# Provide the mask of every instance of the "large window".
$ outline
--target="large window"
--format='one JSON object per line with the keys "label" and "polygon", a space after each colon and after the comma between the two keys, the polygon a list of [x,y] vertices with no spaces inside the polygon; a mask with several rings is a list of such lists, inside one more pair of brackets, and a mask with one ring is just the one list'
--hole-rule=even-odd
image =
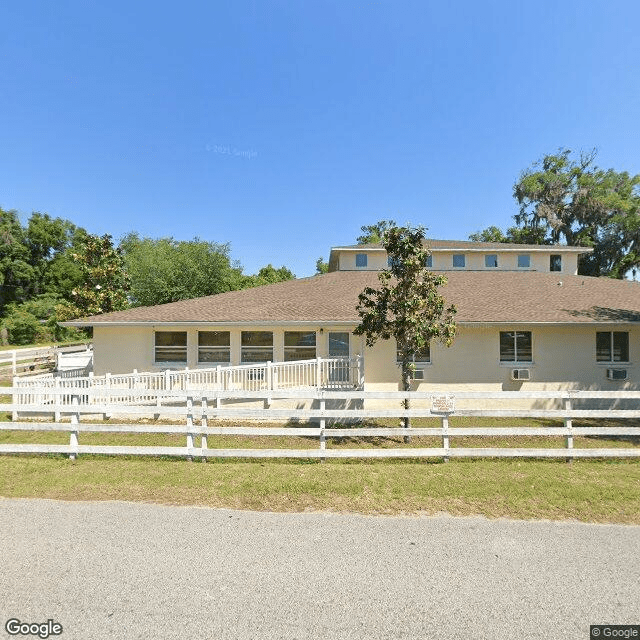
{"label": "large window", "polygon": [[316,335],[315,331],[306,332],[300,331],[284,331],[284,361],[312,359],[316,357]]}
{"label": "large window", "polygon": [[202,331],[198,333],[198,363],[230,363],[230,331]]}
{"label": "large window", "polygon": [[187,363],[187,331],[156,331],[154,335],[154,348],[155,352],[154,357],[156,363]]}
{"label": "large window", "polygon": [[241,336],[241,362],[246,363],[273,361],[273,333],[269,331],[242,331]]}
{"label": "large window", "polygon": [[629,336],[628,332],[617,332],[596,332],[596,358],[597,362],[629,362]]}
{"label": "large window", "polygon": [[[431,362],[430,349],[430,344],[426,344],[422,350],[415,354],[412,361],[417,364],[426,364]],[[402,362],[401,350],[397,347],[396,356],[396,360],[398,364]]]}
{"label": "large window", "polygon": [[508,331],[504,332],[500,332],[500,362],[524,362],[528,363],[532,362],[532,333],[528,331]]}
{"label": "large window", "polygon": [[530,255],[528,254],[519,254],[517,257],[517,264],[518,268],[530,268]]}
{"label": "large window", "polygon": [[555,272],[562,272],[562,256],[557,254],[550,255],[550,271]]}
{"label": "large window", "polygon": [[368,263],[367,255],[368,254],[356,254],[356,267],[367,267],[367,261]]}
{"label": "large window", "polygon": [[488,268],[497,268],[498,266],[498,258],[497,254],[487,254],[489,255],[485,255],[485,267]]}
{"label": "large window", "polygon": [[350,334],[347,332],[329,332],[329,357],[349,357],[350,354],[349,341]]}

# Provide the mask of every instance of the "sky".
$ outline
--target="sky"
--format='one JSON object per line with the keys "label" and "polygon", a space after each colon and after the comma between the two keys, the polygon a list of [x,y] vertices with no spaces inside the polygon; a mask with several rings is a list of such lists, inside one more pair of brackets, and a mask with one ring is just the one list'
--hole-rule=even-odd
{"label": "sky", "polygon": [[116,240],[132,230],[143,236],[230,243],[232,256],[250,274],[269,263],[290,268],[299,277],[313,275],[318,257],[328,258],[330,247],[355,243],[361,227],[385,219],[427,227],[429,238],[462,239],[490,225],[509,226],[518,208],[511,192],[521,172],[545,155],[566,147],[576,153],[598,148],[597,166],[640,174],[640,3],[636,0],[509,0],[441,1],[367,0],[160,1],[23,0],[0,3],[0,88],[0,208],[18,210],[25,221],[34,210],[70,220],[93,234],[111,234]]}

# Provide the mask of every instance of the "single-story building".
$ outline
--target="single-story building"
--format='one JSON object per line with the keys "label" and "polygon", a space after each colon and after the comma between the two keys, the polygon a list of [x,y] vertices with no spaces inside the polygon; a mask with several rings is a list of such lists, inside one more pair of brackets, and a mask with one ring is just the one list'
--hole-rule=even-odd
{"label": "single-story building", "polygon": [[[578,255],[591,249],[565,246],[525,245],[431,240],[428,267],[447,276],[449,283],[440,290],[448,302],[457,305],[458,334],[450,349],[435,343],[417,359],[415,389],[443,392],[465,391],[581,389],[640,389],[640,282],[577,276]],[[332,356],[363,355],[365,390],[397,390],[401,381],[394,341],[383,341],[370,348],[352,332],[360,321],[356,309],[358,294],[367,286],[377,286],[379,270],[387,266],[387,254],[380,245],[357,245],[332,248],[329,273],[248,289],[150,307],[142,307],[75,320],[64,324],[94,327],[94,370],[96,375],[184,367],[194,368],[270,361],[275,362]]]}

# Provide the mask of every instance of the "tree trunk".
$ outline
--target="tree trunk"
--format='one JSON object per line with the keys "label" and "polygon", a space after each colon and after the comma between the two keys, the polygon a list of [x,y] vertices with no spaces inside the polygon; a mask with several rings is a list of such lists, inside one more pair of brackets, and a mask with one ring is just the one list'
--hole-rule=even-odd
{"label": "tree trunk", "polygon": [[[411,391],[411,373],[410,364],[403,360],[402,369],[402,373],[403,391]],[[405,429],[411,429],[411,418],[407,416],[402,418],[402,424]],[[407,410],[410,408],[410,401],[407,397],[403,402],[403,408]],[[404,443],[409,443],[411,440],[410,436],[404,436]]]}

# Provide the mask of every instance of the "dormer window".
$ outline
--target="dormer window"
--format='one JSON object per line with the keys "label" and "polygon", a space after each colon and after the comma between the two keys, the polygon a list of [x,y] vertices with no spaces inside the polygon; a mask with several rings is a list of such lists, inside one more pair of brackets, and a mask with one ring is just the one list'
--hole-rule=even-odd
{"label": "dormer window", "polygon": [[361,253],[357,254],[356,255],[356,267],[363,268],[363,267],[367,267],[368,259],[368,258],[367,254]]}
{"label": "dormer window", "polygon": [[530,255],[528,254],[521,254],[517,256],[517,264],[518,268],[530,268],[531,261],[530,260]]}
{"label": "dormer window", "polygon": [[464,268],[465,266],[465,255],[463,254],[454,254],[453,257],[453,261],[452,263],[454,268]]}
{"label": "dormer window", "polygon": [[550,257],[550,271],[554,272],[558,272],[562,271],[562,256],[558,254],[552,254]]}
{"label": "dormer window", "polygon": [[497,254],[488,254],[490,255],[485,255],[485,267],[488,268],[497,268],[498,266],[498,258]]}

